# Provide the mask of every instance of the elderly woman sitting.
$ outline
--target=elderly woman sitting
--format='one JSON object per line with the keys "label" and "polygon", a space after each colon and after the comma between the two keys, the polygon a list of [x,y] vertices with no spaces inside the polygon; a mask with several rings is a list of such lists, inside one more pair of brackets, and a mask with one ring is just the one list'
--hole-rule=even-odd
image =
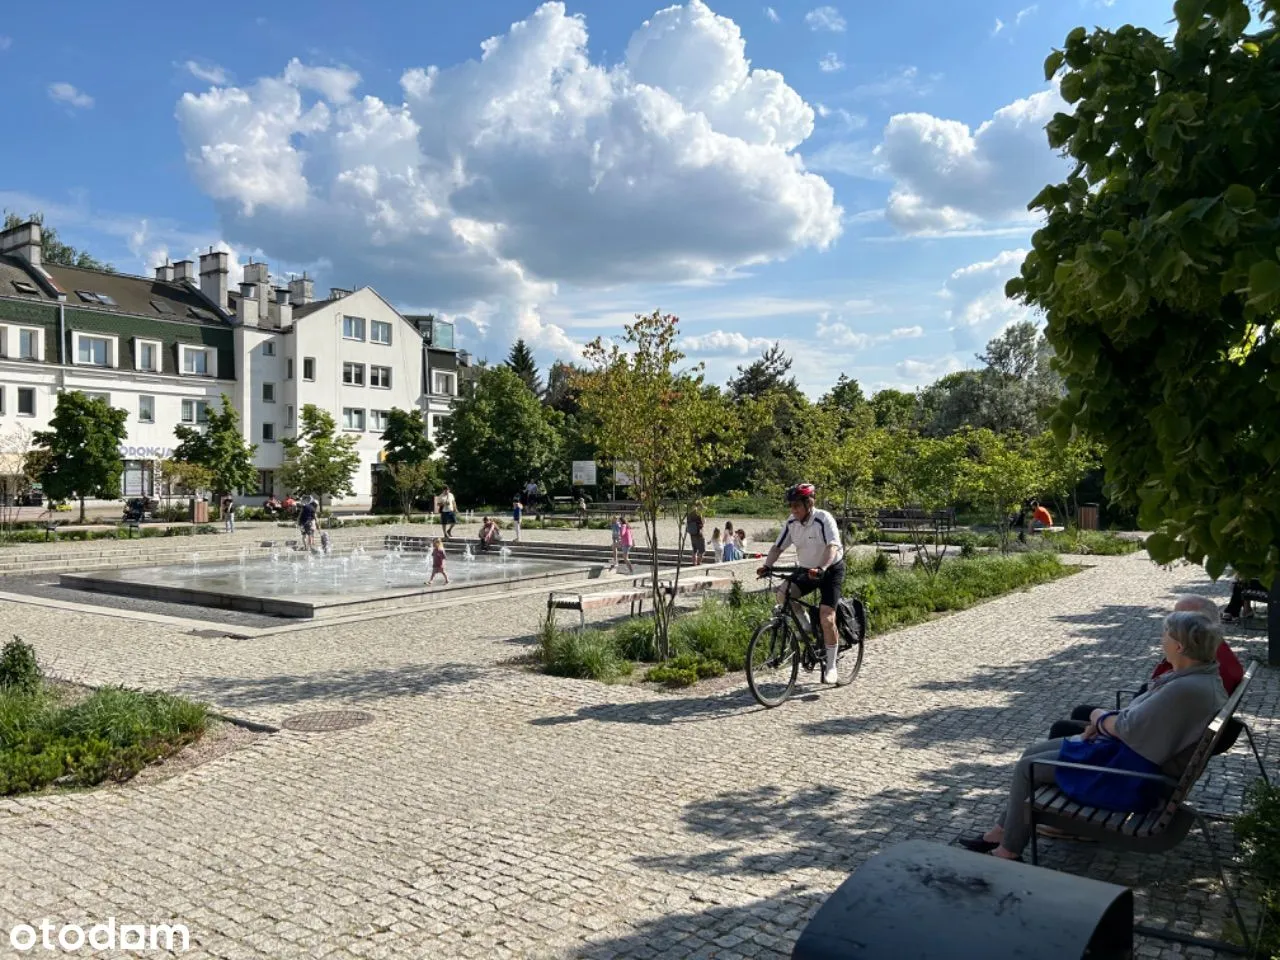
{"label": "elderly woman sitting", "polygon": [[[1103,735],[1120,741],[1141,758],[1171,777],[1180,776],[1195,744],[1226,700],[1215,653],[1222,638],[1220,627],[1199,613],[1175,612],[1165,617],[1161,649],[1173,669],[1152,680],[1147,692],[1133,699],[1125,709],[1115,712],[1095,709],[1081,738],[1092,741]],[[1047,766],[1032,766],[1032,760],[1058,759],[1064,740],[1056,739],[1039,742],[1025,751],[1014,772],[1003,822],[980,836],[959,840],[964,848],[1006,859],[1018,859],[1030,838],[1029,804],[1033,774],[1036,785],[1055,784],[1055,768]]]}

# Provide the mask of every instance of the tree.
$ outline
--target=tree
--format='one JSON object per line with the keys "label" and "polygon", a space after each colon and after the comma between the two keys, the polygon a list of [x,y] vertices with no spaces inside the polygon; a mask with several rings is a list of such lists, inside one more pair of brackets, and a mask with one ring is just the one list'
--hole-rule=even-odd
{"label": "tree", "polygon": [[164,459],[159,462],[159,476],[167,499],[178,489],[194,496],[202,491],[207,491],[214,485],[213,476],[210,470],[201,464],[171,459]]}
{"label": "tree", "polygon": [[285,449],[285,461],[280,475],[287,490],[298,493],[309,493],[321,497],[344,497],[354,493],[353,478],[362,461],[356,447],[358,442],[355,436],[338,433],[333,415],[313,404],[305,404],[300,412],[298,436],[281,440]]}
{"label": "tree", "polygon": [[34,479],[29,470],[34,441],[32,433],[19,423],[13,431],[0,435],[0,538],[9,538],[18,519],[23,497],[31,492]]}
{"label": "tree", "polygon": [[[962,435],[938,438],[915,435],[903,430],[878,430],[876,436],[877,498],[881,505],[898,508],[915,507],[929,513],[953,507],[963,489],[962,466],[969,450]],[[936,574],[945,556],[946,546],[939,527],[934,526],[932,536],[918,524],[908,528],[919,558],[930,575]]]}
{"label": "tree", "polygon": [[1046,478],[1043,460],[1035,455],[1037,451],[1026,437],[1018,433],[998,434],[985,428],[963,430],[955,436],[967,446],[968,455],[963,465],[963,476],[967,494],[977,504],[986,505],[989,520],[996,525],[1001,553],[1007,553],[1012,530],[1008,522],[1016,507],[1043,492]]}
{"label": "tree", "polygon": [[179,442],[172,456],[172,460],[204,467],[208,472],[208,481],[213,493],[220,495],[243,489],[257,489],[257,469],[252,461],[258,446],[246,442],[241,432],[239,415],[227,395],[221,396],[221,410],[209,409],[204,428],[178,425],[174,432]]}
{"label": "tree", "polygon": [[7,230],[33,220],[42,226],[42,245],[41,254],[42,262],[94,270],[114,274],[117,270],[110,264],[99,260],[87,253],[62,242],[59,238],[55,228],[44,226],[43,213],[35,212],[24,218],[15,213],[6,211],[3,230]]}
{"label": "tree", "polygon": [[1062,71],[1059,90],[1074,112],[1057,114],[1047,127],[1049,145],[1076,161],[1066,181],[1046,187],[1029,205],[1045,217],[1020,272],[1005,292],[1042,310],[1068,395],[1051,423],[1061,441],[1079,430],[1101,441],[1106,475],[1114,497],[1138,508],[1150,555],[1161,563],[1187,558],[1217,579],[1230,563],[1239,575],[1280,582],[1280,419],[1273,414],[1280,396],[1280,276],[1275,227],[1280,211],[1275,175],[1280,133],[1273,114],[1280,95],[1280,3],[1262,2],[1258,33],[1248,34],[1252,11],[1244,0],[1177,0],[1173,43],[1145,29],[1073,30],[1045,62],[1048,77]]}
{"label": "tree", "polygon": [[574,380],[583,370],[573,364],[555,360],[549,369],[546,389],[543,395],[543,402],[549,407],[567,415],[576,415],[579,409],[578,391]]}
{"label": "tree", "polygon": [[737,402],[746,398],[761,399],[768,394],[779,391],[795,396],[801,394],[795,378],[788,375],[794,362],[776,342],[765,351],[761,357],[746,367],[737,367],[737,374],[728,384],[731,398]]}
{"label": "tree", "polygon": [[407,411],[393,407],[387,414],[387,425],[381,437],[384,449],[384,463],[421,463],[431,459],[436,447],[428,437],[426,424],[422,410]]}
{"label": "tree", "polygon": [[1076,491],[1088,474],[1099,466],[1101,452],[1097,443],[1084,435],[1077,434],[1065,442],[1059,440],[1052,431],[1047,431],[1032,440],[1034,455],[1041,465],[1044,473],[1042,494],[1053,498],[1063,517],[1067,518],[1078,515],[1075,501]]}
{"label": "tree", "polygon": [[914,422],[918,399],[913,394],[887,387],[873,395],[869,401],[875,416],[876,426],[885,429],[899,429],[910,428]]}
{"label": "tree", "polygon": [[120,479],[124,469],[118,448],[127,435],[127,411],[110,407],[102,398],[91,398],[79,391],[66,391],[59,394],[49,430],[34,432],[34,443],[48,453],[40,480],[47,497],[58,501],[74,498],[80,501],[80,522],[85,522],[85,500],[90,497],[115,499],[120,496]]}
{"label": "tree", "polygon": [[401,507],[401,512],[407,520],[411,518],[414,503],[440,486],[440,469],[437,461],[427,459],[418,461],[406,460],[387,462],[387,471],[390,476]]}
{"label": "tree", "polygon": [[[661,658],[669,654],[669,628],[674,609],[676,590],[666,595],[658,577],[659,519],[662,502],[675,499],[679,506],[676,516],[684,516],[697,491],[698,474],[720,453],[731,457],[737,453],[731,446],[718,448],[708,440],[723,427],[724,404],[715,402],[703,388],[701,364],[681,373],[678,369],[685,356],[674,346],[679,335],[678,318],[656,312],[625,326],[624,348],[615,343],[608,346],[598,337],[583,350],[590,370],[578,378],[582,408],[594,424],[594,439],[603,457],[614,463],[629,462],[634,472],[630,495],[636,501],[649,544],[656,647]],[[674,581],[678,588],[680,566],[678,562]],[[682,525],[679,542],[682,549],[685,536]]]}
{"label": "tree", "polygon": [[505,365],[520,378],[535,397],[540,397],[544,391],[533,355],[523,339],[518,339],[512,347]]}
{"label": "tree", "polygon": [[514,371],[504,365],[481,370],[472,393],[457,400],[451,414],[441,425],[438,436],[446,452],[445,476],[450,485],[470,498],[483,502],[504,503],[521,490],[530,478],[539,479],[551,475],[560,467],[562,440],[553,421],[555,414],[543,406]]}

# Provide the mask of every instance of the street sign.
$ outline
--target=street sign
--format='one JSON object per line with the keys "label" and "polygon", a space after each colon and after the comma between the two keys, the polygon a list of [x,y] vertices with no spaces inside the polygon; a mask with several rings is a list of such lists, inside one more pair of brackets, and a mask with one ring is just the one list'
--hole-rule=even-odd
{"label": "street sign", "polygon": [[572,461],[572,485],[577,486],[594,486],[597,482],[597,473],[595,461]]}
{"label": "street sign", "polygon": [[614,479],[615,486],[629,486],[635,483],[639,471],[637,462],[633,461],[620,461],[615,463],[614,468],[615,472]]}

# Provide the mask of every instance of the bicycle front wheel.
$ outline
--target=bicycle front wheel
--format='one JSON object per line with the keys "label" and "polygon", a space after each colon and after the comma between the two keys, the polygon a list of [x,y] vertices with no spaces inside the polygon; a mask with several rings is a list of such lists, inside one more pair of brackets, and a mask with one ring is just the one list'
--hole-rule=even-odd
{"label": "bicycle front wheel", "polygon": [[761,624],[754,633],[747,651],[747,677],[750,690],[757,701],[766,708],[778,707],[789,697],[796,683],[799,666],[799,650],[790,625],[784,618],[776,617]]}
{"label": "bicycle front wheel", "polygon": [[842,639],[837,661],[837,686],[845,686],[852,682],[860,670],[862,663],[865,643],[861,640],[848,646]]}

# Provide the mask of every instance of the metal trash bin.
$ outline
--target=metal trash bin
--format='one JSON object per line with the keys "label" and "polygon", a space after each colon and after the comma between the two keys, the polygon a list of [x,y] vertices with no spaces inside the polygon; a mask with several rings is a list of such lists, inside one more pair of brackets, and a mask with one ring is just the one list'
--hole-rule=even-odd
{"label": "metal trash bin", "polygon": [[201,498],[200,499],[192,498],[190,502],[191,522],[198,524],[208,523],[208,501]]}
{"label": "metal trash bin", "polygon": [[792,953],[793,960],[1021,960],[1080,960],[1130,960],[1133,956],[1133,897],[1127,888],[924,841],[910,841],[895,846],[867,861],[834,892],[805,927]]}
{"label": "metal trash bin", "polygon": [[1080,530],[1097,530],[1099,527],[1099,509],[1097,504],[1081,504],[1078,509],[1077,518],[1077,525]]}

